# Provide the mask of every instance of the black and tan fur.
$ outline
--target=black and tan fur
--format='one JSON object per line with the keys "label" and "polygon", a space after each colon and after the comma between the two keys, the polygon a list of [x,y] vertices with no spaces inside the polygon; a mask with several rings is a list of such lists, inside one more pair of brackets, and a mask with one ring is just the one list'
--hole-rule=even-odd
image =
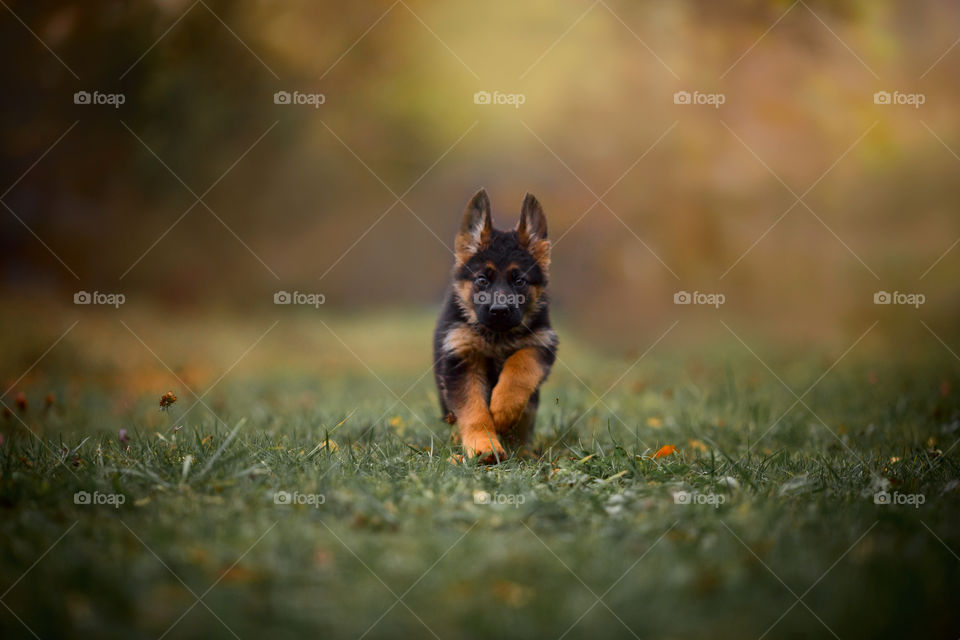
{"label": "black and tan fur", "polygon": [[442,410],[449,422],[456,423],[465,454],[493,462],[505,459],[506,447],[522,447],[531,437],[539,398],[539,389],[555,360],[558,341],[549,321],[547,288],[550,251],[546,221],[540,203],[530,194],[525,195],[517,228],[507,231],[493,229],[488,195],[481,188],[468,204],[455,244],[455,260],[451,285],[434,334],[434,369]]}

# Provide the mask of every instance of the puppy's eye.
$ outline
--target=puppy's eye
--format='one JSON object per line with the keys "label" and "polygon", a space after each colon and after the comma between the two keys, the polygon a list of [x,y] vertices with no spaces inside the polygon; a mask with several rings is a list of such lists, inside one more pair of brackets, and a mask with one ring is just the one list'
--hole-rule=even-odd
{"label": "puppy's eye", "polygon": [[527,285],[527,283],[526,279],[521,276],[517,276],[514,281],[514,286],[517,288],[521,288]]}
{"label": "puppy's eye", "polygon": [[485,276],[481,275],[476,277],[474,281],[476,285],[481,288],[486,288],[489,284],[489,280]]}

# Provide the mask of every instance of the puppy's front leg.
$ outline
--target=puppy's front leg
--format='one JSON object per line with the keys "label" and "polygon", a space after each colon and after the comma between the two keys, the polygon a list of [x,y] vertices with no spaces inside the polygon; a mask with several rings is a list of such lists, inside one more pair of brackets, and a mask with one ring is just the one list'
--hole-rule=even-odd
{"label": "puppy's front leg", "polygon": [[510,431],[519,420],[532,394],[537,388],[548,372],[548,366],[541,354],[541,349],[534,347],[528,347],[517,350],[507,358],[491,396],[490,411],[496,431],[501,434]]}
{"label": "puppy's front leg", "polygon": [[460,360],[452,370],[448,382],[449,390],[447,399],[450,407],[457,419],[462,444],[468,457],[482,456],[484,462],[490,463],[505,459],[506,453],[498,437],[487,403],[489,389],[486,379],[484,360],[472,359]]}

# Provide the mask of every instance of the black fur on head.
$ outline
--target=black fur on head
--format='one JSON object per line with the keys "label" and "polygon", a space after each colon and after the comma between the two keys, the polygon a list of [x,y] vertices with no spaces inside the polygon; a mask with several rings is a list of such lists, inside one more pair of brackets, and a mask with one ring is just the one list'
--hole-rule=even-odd
{"label": "black fur on head", "polygon": [[533,195],[527,193],[522,204],[519,222],[513,230],[504,231],[493,229],[490,211],[490,202],[485,190],[481,189],[472,198],[466,209],[456,241],[456,264],[454,270],[454,286],[458,304],[470,322],[495,332],[506,332],[529,323],[546,304],[550,244],[547,238],[547,224],[541,205]]}

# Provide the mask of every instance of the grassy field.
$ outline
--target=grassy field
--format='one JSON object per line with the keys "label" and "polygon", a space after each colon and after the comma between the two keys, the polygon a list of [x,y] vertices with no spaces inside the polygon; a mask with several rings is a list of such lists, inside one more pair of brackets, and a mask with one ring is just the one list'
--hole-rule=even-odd
{"label": "grassy field", "polygon": [[[562,331],[561,359],[544,390],[535,443],[538,455],[490,467],[451,463],[450,429],[439,417],[429,364],[429,316],[399,314],[345,318],[253,318],[227,325],[219,318],[157,321],[157,313],[126,311],[10,321],[3,339],[10,415],[0,421],[0,636],[130,638],[473,637],[624,638],[957,637],[960,632],[960,530],[958,362],[938,345],[895,361],[869,337],[844,356],[856,336],[823,352],[778,353],[741,332],[707,352],[684,351],[672,337],[645,336],[631,354],[595,354]],[[158,411],[159,398],[170,389],[180,398],[165,412]],[[43,353],[75,319],[79,323],[48,353]]]}

